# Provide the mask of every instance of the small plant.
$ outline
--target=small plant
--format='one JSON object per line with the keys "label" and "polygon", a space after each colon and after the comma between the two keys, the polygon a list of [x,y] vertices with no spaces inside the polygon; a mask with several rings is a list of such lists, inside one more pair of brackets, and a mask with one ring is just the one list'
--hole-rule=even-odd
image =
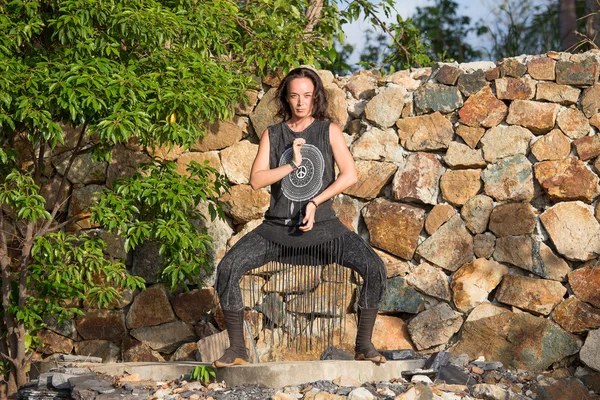
{"label": "small plant", "polygon": [[190,374],[190,379],[200,381],[204,383],[209,383],[212,379],[216,379],[216,373],[212,367],[201,365],[194,368]]}

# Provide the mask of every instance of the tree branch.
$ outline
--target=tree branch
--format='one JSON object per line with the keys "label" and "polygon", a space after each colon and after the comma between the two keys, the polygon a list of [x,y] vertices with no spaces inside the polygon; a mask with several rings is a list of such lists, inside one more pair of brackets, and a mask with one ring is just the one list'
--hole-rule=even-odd
{"label": "tree branch", "polygon": [[76,157],[78,156],[78,151],[82,144],[88,124],[89,123],[85,122],[82,127],[76,146],[73,150],[66,169],[63,175],[60,186],[57,193],[54,204],[51,214],[51,218],[49,219],[35,236],[39,236],[48,230],[56,216],[59,210],[62,205],[68,198],[62,200],[62,192],[65,186],[67,181],[68,175]]}
{"label": "tree branch", "polygon": [[304,32],[311,32],[314,27],[319,21],[323,8],[323,0],[311,0],[307,9],[304,16],[308,19],[308,22],[304,29]]}
{"label": "tree branch", "polygon": [[45,141],[40,144],[39,155],[38,160],[35,166],[34,182],[38,185],[40,185],[42,170],[44,167],[45,145]]}
{"label": "tree branch", "polygon": [[[389,29],[385,23],[374,13],[370,10],[363,0],[356,0],[363,8],[367,14],[376,20],[378,24],[392,39],[398,47],[400,49],[403,51],[406,57],[407,61],[411,61],[410,52],[400,42],[395,36]],[[414,60],[418,67],[422,67],[416,60]]]}

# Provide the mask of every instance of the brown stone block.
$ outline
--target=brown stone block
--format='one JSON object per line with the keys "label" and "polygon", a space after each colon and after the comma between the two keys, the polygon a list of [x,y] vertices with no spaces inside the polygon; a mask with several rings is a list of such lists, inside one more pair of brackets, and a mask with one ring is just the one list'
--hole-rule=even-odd
{"label": "brown stone block", "polygon": [[417,241],[424,224],[425,210],[404,204],[391,202],[383,199],[376,199],[364,208],[362,212],[370,234],[370,241],[372,245],[407,260],[411,259],[417,246]]}

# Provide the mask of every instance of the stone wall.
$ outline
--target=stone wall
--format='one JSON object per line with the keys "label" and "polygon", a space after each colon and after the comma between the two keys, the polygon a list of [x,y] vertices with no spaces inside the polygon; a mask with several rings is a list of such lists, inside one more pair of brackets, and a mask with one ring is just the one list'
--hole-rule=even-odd
{"label": "stone wall", "polygon": [[[375,345],[383,349],[412,348],[426,353],[446,349],[457,355],[465,353],[472,359],[482,356],[515,368],[544,370],[556,363],[576,362],[600,371],[600,266],[596,265],[600,249],[599,201],[600,130],[600,51],[582,54],[552,53],[487,62],[440,65],[381,76],[365,71],[346,77],[334,77],[329,71],[320,71],[326,87],[332,119],[342,127],[357,165],[359,182],[336,198],[334,206],[342,222],[368,240],[388,266],[388,286],[375,329]],[[197,289],[190,293],[170,294],[159,284],[134,297],[132,293],[112,310],[89,310],[66,328],[45,330],[40,334],[45,342],[70,343],[62,349],[48,347],[46,354],[61,351],[97,355],[116,360],[178,359],[199,357],[198,346],[205,357],[225,339],[214,325],[223,328],[211,289]],[[249,93],[250,103],[238,106],[234,121],[214,124],[209,135],[187,152],[177,148],[156,153],[177,162],[183,172],[189,160],[208,161],[227,176],[234,186],[225,197],[227,219],[206,227],[215,240],[215,265],[234,242],[258,224],[269,203],[268,189],[252,190],[248,183],[260,133],[275,121],[274,96],[280,77],[270,76]],[[146,156],[133,146],[118,147],[111,165],[83,161],[71,180],[73,196],[68,208],[71,214],[83,213],[92,199],[90,193],[110,184],[115,177],[129,174]],[[262,321],[261,298],[286,298],[286,292],[266,294],[268,275],[243,277],[249,321]],[[280,352],[269,345],[270,339],[287,335],[280,330],[262,330],[252,324],[252,335],[257,341],[257,357],[264,360],[306,357],[306,352]],[[150,244],[128,259],[133,271],[151,281],[159,263]],[[346,319],[341,347],[352,349],[354,316]],[[325,285],[336,284],[328,267],[316,278],[315,293]],[[347,276],[347,290],[355,291],[360,278]],[[116,238],[111,249],[112,256],[125,257]],[[53,167],[60,173],[62,165],[58,155]],[[91,227],[84,220],[77,229]],[[342,308],[353,309],[351,300]]]}

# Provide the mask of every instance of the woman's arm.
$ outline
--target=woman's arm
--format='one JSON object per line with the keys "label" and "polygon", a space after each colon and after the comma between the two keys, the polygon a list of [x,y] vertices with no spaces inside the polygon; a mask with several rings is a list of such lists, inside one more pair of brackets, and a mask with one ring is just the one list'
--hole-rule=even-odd
{"label": "woman's arm", "polygon": [[[339,175],[333,183],[321,193],[313,199],[318,205],[332,198],[354,184],[358,181],[356,170],[353,158],[347,146],[342,132],[339,126],[331,122],[329,131],[330,141],[334,159],[340,171]],[[298,229],[305,231],[312,229],[316,207],[313,203],[308,203],[306,210],[306,215],[302,222],[306,223]]]}
{"label": "woman's arm", "polygon": [[[270,170],[270,164],[269,160],[270,152],[270,145],[268,129],[266,129],[260,139],[258,152],[251,169],[250,182],[251,187],[255,190],[268,186],[282,179],[294,170],[290,164],[286,164]],[[296,165],[300,165],[302,158],[300,154],[300,148],[304,143],[304,139],[295,139],[293,145],[293,152],[294,150],[293,160]]]}

